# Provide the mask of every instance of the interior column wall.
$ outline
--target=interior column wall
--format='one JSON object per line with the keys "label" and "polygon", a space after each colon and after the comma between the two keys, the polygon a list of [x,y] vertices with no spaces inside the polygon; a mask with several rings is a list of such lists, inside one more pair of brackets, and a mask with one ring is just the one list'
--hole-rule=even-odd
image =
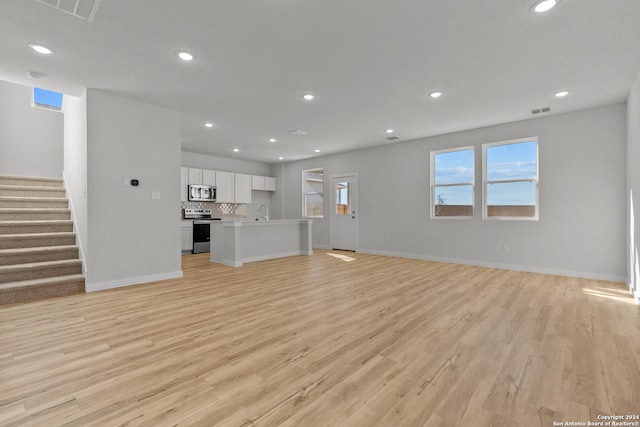
{"label": "interior column wall", "polygon": [[[87,161],[88,203],[88,265],[87,290],[97,290],[176,277],[181,276],[180,225],[180,210],[181,116],[179,112],[122,97],[98,90],[88,89],[87,95],[88,138]],[[129,185],[132,178],[140,181],[138,186]]]}
{"label": "interior column wall", "polygon": [[627,196],[627,266],[628,284],[636,299],[640,304],[640,256],[639,252],[640,240],[640,169],[637,165],[640,165],[640,70],[639,70],[629,95],[627,106]]}

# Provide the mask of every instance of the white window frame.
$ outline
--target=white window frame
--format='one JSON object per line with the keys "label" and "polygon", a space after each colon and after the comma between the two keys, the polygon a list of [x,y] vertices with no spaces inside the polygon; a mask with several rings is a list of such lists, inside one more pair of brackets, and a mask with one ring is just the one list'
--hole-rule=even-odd
{"label": "white window frame", "polygon": [[[539,141],[536,135],[531,137],[482,144],[482,168],[483,190],[483,206],[482,217],[486,220],[504,220],[527,221],[539,221]],[[487,180],[487,148],[503,145],[509,145],[534,141],[536,144],[536,178],[516,179]],[[501,216],[487,216],[488,207],[487,200],[488,185],[495,183],[514,183],[517,182],[535,182],[535,217]]]}
{"label": "white window frame", "polygon": [[[447,149],[435,150],[430,152],[430,219],[460,219],[465,220],[472,219],[475,214],[475,174],[476,170],[475,163],[475,146],[466,146]],[[435,159],[436,155],[446,153],[460,151],[470,151],[471,151],[473,159],[473,178],[471,182],[460,182],[444,184],[435,184]],[[468,216],[435,216],[435,210],[436,204],[435,197],[436,187],[461,186],[459,185],[471,185],[472,189],[472,214]]]}
{"label": "white window frame", "polygon": [[[316,168],[307,169],[302,171],[302,218],[324,218],[325,206],[324,188],[325,184],[325,175],[324,168],[320,167]],[[323,201],[323,214],[318,216],[319,215],[311,216],[307,215],[307,196],[316,194],[321,194]],[[310,173],[318,173],[320,171],[323,175],[322,183],[323,191],[321,192],[306,192],[307,174]]]}

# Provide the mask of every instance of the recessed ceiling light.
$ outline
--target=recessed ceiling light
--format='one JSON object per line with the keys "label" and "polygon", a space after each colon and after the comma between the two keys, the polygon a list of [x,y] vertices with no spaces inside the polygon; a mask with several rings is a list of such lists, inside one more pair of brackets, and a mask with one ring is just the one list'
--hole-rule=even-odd
{"label": "recessed ceiling light", "polygon": [[278,160],[284,160],[284,157],[280,156],[279,155]]}
{"label": "recessed ceiling light", "polygon": [[214,124],[210,122],[206,122],[205,124],[204,122],[204,126],[208,128],[210,128],[214,127]]}
{"label": "recessed ceiling light", "polygon": [[559,0],[538,0],[531,8],[532,12],[537,13],[542,13],[547,11],[551,9],[558,4]]}
{"label": "recessed ceiling light", "polygon": [[195,55],[192,54],[186,51],[176,51],[176,55],[182,60],[187,62],[195,60]]}
{"label": "recessed ceiling light", "polygon": [[276,139],[274,138],[269,138],[269,139],[268,141],[272,143],[276,142]]}
{"label": "recessed ceiling light", "polygon": [[394,129],[387,129],[384,131],[388,134],[390,134],[394,132]]}
{"label": "recessed ceiling light", "polygon": [[239,148],[235,148],[234,147],[233,152],[239,152],[240,151]]}
{"label": "recessed ceiling light", "polygon": [[554,95],[557,97],[564,97],[570,93],[567,91],[561,91],[557,93]]}
{"label": "recessed ceiling light", "polygon": [[45,76],[45,74],[35,71],[30,71],[26,74],[31,78],[37,79],[44,78]]}
{"label": "recessed ceiling light", "polygon": [[304,93],[303,97],[306,101],[310,101],[314,99],[316,97],[312,94],[309,93],[305,94]]}
{"label": "recessed ceiling light", "polygon": [[33,43],[29,43],[28,46],[35,51],[41,54],[46,54],[44,55],[52,54],[54,53],[53,49],[49,48],[45,46]]}
{"label": "recessed ceiling light", "polygon": [[438,91],[434,91],[434,92],[429,93],[430,97],[435,98],[439,98],[443,93]]}
{"label": "recessed ceiling light", "polygon": [[318,153],[321,151],[318,149],[313,150],[316,152],[314,153]]}

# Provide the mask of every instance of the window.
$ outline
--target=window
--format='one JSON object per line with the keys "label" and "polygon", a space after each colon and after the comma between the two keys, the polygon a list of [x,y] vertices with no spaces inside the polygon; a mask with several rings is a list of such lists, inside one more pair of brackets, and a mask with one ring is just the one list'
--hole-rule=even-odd
{"label": "window", "polygon": [[303,171],[303,180],[302,184],[303,190],[303,217],[319,218],[323,218],[323,209],[324,195],[323,191],[324,183],[324,176],[323,169],[313,169]]}
{"label": "window", "polygon": [[537,138],[533,137],[524,139],[502,142],[483,144],[483,155],[484,209],[483,218],[516,219],[523,219],[538,220],[538,150]]}
{"label": "window", "polygon": [[474,201],[474,151],[472,147],[465,147],[449,150],[431,151],[431,217],[472,217]]}
{"label": "window", "polygon": [[50,91],[40,88],[34,87],[33,92],[33,104],[34,106],[58,111],[62,111],[63,94],[58,92]]}

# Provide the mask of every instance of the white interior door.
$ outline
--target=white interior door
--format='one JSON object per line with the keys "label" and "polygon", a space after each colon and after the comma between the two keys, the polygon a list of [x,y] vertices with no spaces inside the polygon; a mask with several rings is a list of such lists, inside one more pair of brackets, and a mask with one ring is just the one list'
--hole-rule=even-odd
{"label": "white interior door", "polygon": [[348,175],[332,176],[331,181],[331,216],[330,214],[331,244],[332,248],[336,249],[353,251],[357,251],[357,231],[358,227],[357,202],[357,174],[350,174]]}

